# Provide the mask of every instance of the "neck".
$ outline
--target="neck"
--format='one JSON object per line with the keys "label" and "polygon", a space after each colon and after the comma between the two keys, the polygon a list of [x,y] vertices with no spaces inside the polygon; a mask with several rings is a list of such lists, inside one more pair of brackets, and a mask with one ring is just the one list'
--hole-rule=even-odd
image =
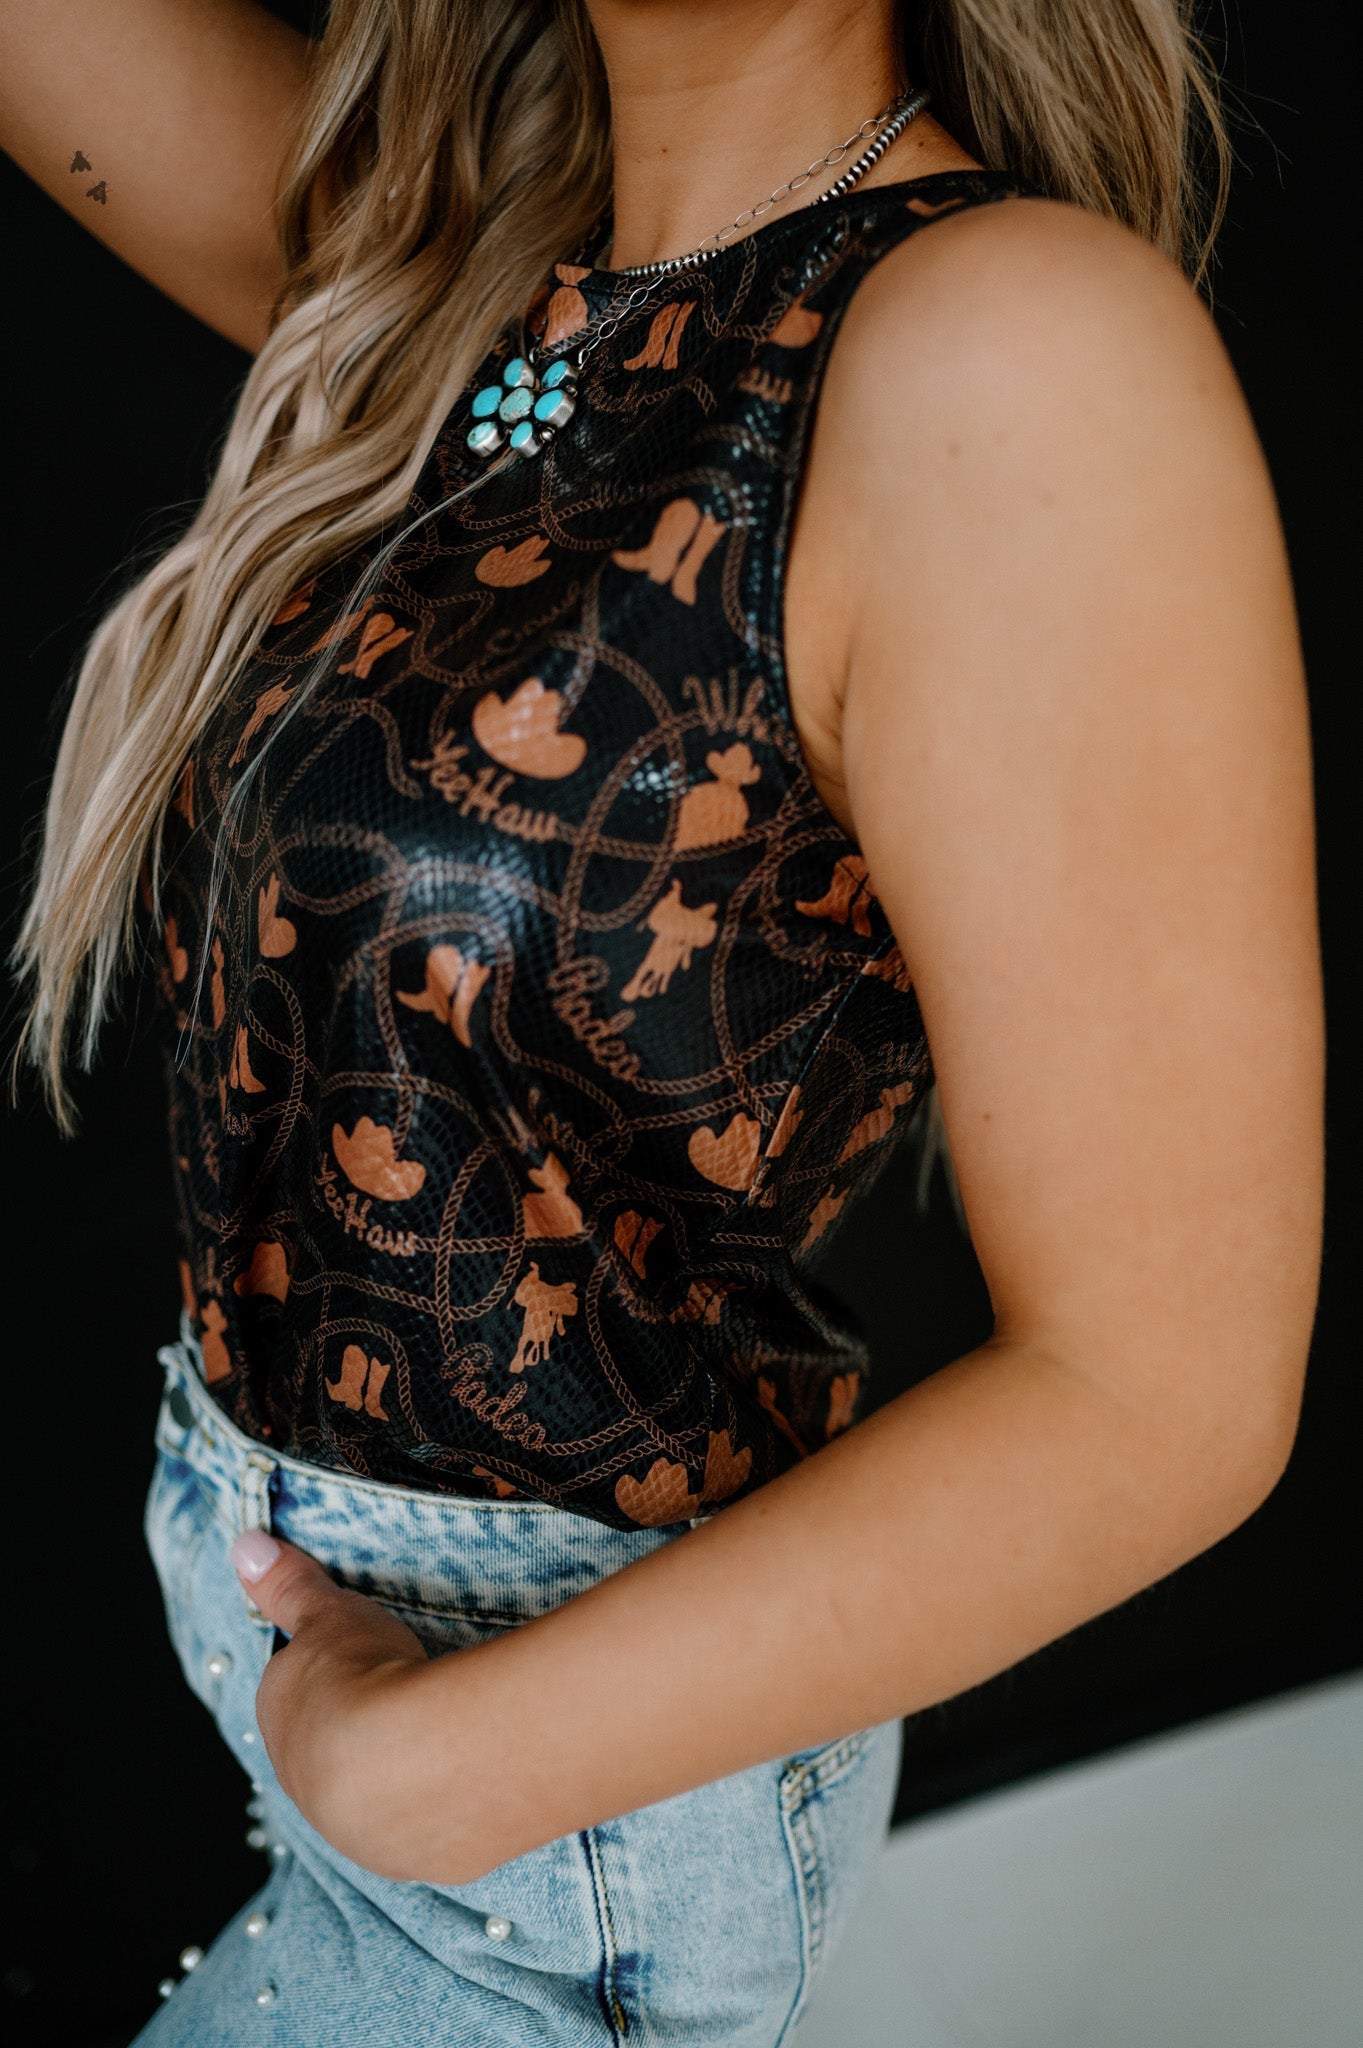
{"label": "neck", "polygon": [[[617,268],[684,254],[850,135],[891,101],[904,82],[895,41],[893,0],[586,0],[610,84],[614,146],[614,239],[609,261]],[[905,167],[903,151],[920,123],[915,122],[867,177],[867,184],[916,173]],[[826,170],[764,219],[815,199],[865,145],[860,144],[841,165]]]}

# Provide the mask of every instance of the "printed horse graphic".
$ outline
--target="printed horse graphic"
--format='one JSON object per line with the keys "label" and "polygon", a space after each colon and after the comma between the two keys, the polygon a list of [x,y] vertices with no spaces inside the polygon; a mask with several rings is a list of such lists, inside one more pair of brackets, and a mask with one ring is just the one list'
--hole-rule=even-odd
{"label": "printed horse graphic", "polygon": [[571,1281],[554,1284],[541,1280],[538,1263],[532,1261],[513,1298],[525,1312],[521,1336],[509,1368],[514,1373],[543,1362],[553,1339],[564,1334],[567,1317],[577,1314],[578,1306],[575,1283]]}
{"label": "printed horse graphic", "polygon": [[715,901],[690,910],[681,900],[681,880],[675,877],[666,894],[652,907],[642,924],[655,934],[644,958],[621,993],[625,1002],[665,992],[677,967],[688,968],[695,950],[710,945],[716,936]]}

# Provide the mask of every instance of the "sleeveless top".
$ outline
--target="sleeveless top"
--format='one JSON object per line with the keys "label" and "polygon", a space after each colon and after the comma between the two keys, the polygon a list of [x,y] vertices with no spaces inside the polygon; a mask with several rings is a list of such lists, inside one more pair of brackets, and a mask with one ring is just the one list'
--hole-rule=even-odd
{"label": "sleeveless top", "polygon": [[[856,285],[883,253],[943,214],[1030,190],[1004,173],[950,173],[874,188],[780,218],[665,284],[586,360],[578,415],[538,458],[513,464],[403,538],[374,597],[349,608],[357,561],[337,563],[283,604],[186,766],[167,816],[164,949],[158,949],[185,1293],[213,1398],[248,1434],[299,1458],[434,1492],[540,1499],[624,1528],[695,1520],[766,1481],[858,1418],[868,1358],[855,1326],[809,1275],[812,1258],[884,1161],[931,1079],[923,1027],[904,964],[857,847],[817,796],[795,737],[783,666],[783,575],[795,499],[824,363]],[[470,393],[500,376],[512,342],[493,349],[435,441],[403,523],[437,507],[484,468],[466,446]],[[617,280],[564,263],[532,302],[526,325],[555,344],[603,308]],[[224,826],[223,799],[247,767],[250,790]],[[289,707],[322,653],[323,679]]]}

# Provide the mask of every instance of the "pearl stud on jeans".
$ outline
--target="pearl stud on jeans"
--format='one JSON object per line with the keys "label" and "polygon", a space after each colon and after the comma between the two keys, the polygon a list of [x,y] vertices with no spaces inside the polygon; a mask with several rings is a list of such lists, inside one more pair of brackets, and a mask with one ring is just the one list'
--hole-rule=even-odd
{"label": "pearl stud on jeans", "polygon": [[264,1935],[270,1926],[270,1916],[262,1911],[250,1914],[244,1923],[244,1931],[248,1937],[258,1938]]}
{"label": "pearl stud on jeans", "polygon": [[501,1915],[489,1915],[485,1922],[485,1933],[491,1939],[500,1941],[508,1938],[512,1932],[512,1924],[510,1920]]}
{"label": "pearl stud on jeans", "polygon": [[206,1667],[210,1676],[216,1679],[221,1679],[231,1670],[233,1661],[230,1653],[224,1650],[219,1650],[208,1658]]}
{"label": "pearl stud on jeans", "polygon": [[274,1984],[265,1984],[259,1988],[255,1994],[255,2003],[261,2007],[267,2007],[273,2004],[278,1996]]}
{"label": "pearl stud on jeans", "polygon": [[179,1960],[180,1968],[187,1973],[193,1971],[204,1959],[204,1950],[196,1945],[189,1945],[180,1952]]}

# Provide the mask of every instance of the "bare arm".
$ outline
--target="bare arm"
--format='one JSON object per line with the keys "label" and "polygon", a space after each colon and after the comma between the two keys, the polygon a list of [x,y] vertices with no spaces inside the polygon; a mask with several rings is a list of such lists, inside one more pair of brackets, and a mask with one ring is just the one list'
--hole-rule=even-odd
{"label": "bare arm", "polygon": [[[834,606],[844,625],[841,768],[847,807],[922,999],[958,1171],[997,1315],[997,1335],[753,1495],[543,1618],[471,1651],[425,1663],[398,1623],[285,1546],[255,1596],[294,1639],[266,1668],[260,1722],[284,1788],[337,1846],[388,1875],[462,1882],[541,1842],[972,1687],[1161,1577],[1235,1528],[1277,1483],[1294,1434],[1316,1289],[1320,1205],[1321,1045],[1305,711],[1293,614],[1272,496],[1242,402],[1209,322],[1173,272],[1115,228],[1026,201],[935,227],[881,264],[855,300],[832,356],[803,511],[804,603]],[[515,1773],[485,1771],[485,1758],[507,1727],[521,1730]]]}
{"label": "bare arm", "polygon": [[[39,185],[142,275],[209,325],[252,352],[265,340],[267,311],[282,279],[274,221],[278,181],[306,77],[310,43],[253,0],[102,0],[96,7],[75,7],[66,0],[0,0],[0,144]],[[103,205],[85,195],[103,179],[108,197]],[[77,150],[90,162],[91,173],[71,173]]]}

